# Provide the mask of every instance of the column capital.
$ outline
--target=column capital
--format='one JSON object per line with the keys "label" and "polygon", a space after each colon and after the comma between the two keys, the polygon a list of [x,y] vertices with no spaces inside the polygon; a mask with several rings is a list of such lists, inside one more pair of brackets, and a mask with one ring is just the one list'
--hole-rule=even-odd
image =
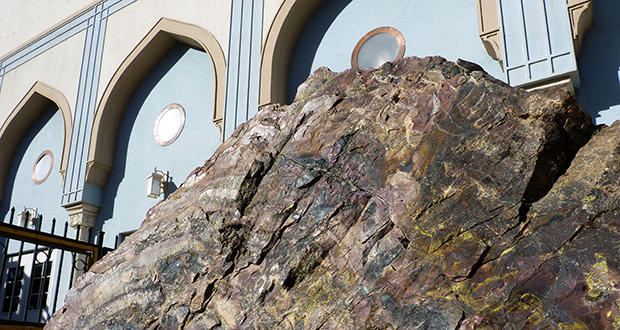
{"label": "column capital", "polygon": [[99,207],[86,203],[82,202],[68,206],[64,206],[69,215],[69,225],[74,228],[78,226],[91,228],[95,226]]}

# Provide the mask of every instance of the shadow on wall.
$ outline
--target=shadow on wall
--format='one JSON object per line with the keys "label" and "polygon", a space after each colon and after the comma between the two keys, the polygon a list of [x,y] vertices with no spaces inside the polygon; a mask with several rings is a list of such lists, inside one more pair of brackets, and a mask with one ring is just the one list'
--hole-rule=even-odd
{"label": "shadow on wall", "polygon": [[584,37],[582,48],[582,54],[578,62],[581,84],[581,88],[576,95],[580,104],[590,115],[596,124],[610,124],[614,121],[620,119],[620,37],[620,21],[618,17],[618,0],[599,0],[593,2],[594,14],[594,22],[592,28]]}
{"label": "shadow on wall", "polygon": [[[104,191],[104,201],[98,215],[98,219],[95,228],[92,232],[97,232],[102,230],[105,221],[113,218],[115,200],[117,197],[119,187],[125,176],[127,165],[127,151],[129,147],[130,138],[136,122],[139,112],[150,93],[159,82],[174,66],[183,56],[189,48],[184,45],[176,44],[147,75],[136,90],[128,104],[123,115],[117,138],[113,170],[109,177],[107,185]],[[143,192],[142,187],[138,187],[138,191]],[[132,176],[136,173],[128,173]],[[146,183],[146,176],[143,181]],[[142,216],[146,217],[146,213]],[[169,185],[169,192],[171,188]]]}
{"label": "shadow on wall", "polygon": [[174,177],[170,176],[169,180],[167,183],[166,191],[164,193],[164,200],[166,197],[167,199],[169,195],[174,192],[178,189],[178,185],[174,182]]}
{"label": "shadow on wall", "polygon": [[[4,195],[4,199],[0,207],[0,219],[8,219],[10,210],[13,206],[13,192],[18,169],[19,169],[23,162],[26,169],[32,168],[33,164],[28,163],[28,161],[35,161],[35,159],[23,159],[29,146],[37,135],[53,117],[59,109],[55,104],[52,104],[44,111],[28,130],[24,137],[21,141],[13,157],[7,179]],[[53,171],[51,175],[57,174],[57,170],[61,155],[55,155],[56,158]],[[16,212],[20,212],[19,206],[17,206]],[[44,147],[41,151],[48,149]]]}
{"label": "shadow on wall", "polygon": [[297,91],[297,87],[305,81],[311,73],[312,65],[319,46],[323,37],[333,22],[344,9],[348,5],[353,1],[351,0],[330,0],[323,3],[309,20],[304,31],[312,31],[312,33],[302,33],[299,38],[292,57],[297,60],[292,62],[289,71],[287,94],[287,103],[293,103]]}

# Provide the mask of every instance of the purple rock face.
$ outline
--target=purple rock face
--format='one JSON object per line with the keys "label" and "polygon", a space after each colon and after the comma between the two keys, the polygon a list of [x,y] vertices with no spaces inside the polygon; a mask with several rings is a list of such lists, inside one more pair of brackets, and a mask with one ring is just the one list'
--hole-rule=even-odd
{"label": "purple rock face", "polygon": [[552,90],[530,93],[507,86],[465,62],[456,64],[437,58],[406,58],[372,70],[333,73],[324,68],[317,70],[299,90],[296,101],[290,106],[268,105],[253,120],[241,126],[202,167],[193,172],[176,192],[150,210],[140,229],[78,280],[63,306],[45,329],[468,329],[617,328],[620,324],[619,288],[620,211],[620,124],[604,129],[589,140],[594,130],[590,119],[564,90]]}

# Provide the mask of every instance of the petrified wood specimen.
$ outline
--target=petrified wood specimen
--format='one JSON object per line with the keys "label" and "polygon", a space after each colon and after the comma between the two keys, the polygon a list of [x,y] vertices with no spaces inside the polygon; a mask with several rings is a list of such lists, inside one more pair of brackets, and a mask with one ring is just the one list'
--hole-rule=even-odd
{"label": "petrified wood specimen", "polygon": [[595,135],[591,120],[565,91],[551,90],[528,93],[495,80],[470,63],[453,63],[437,58],[406,58],[372,71],[349,70],[338,74],[319,68],[299,90],[296,101],[290,106],[268,105],[253,120],[239,127],[230,139],[169,198],[152,208],[140,229],[79,279],[47,329],[468,329],[617,328],[620,324],[618,295],[620,160],[620,125],[608,126]]}

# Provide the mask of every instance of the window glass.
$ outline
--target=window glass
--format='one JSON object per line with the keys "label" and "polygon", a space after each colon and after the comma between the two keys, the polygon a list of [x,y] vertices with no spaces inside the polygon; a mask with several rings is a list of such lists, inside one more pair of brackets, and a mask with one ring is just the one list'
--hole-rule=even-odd
{"label": "window glass", "polygon": [[393,61],[403,57],[405,49],[405,45],[404,36],[396,29],[389,27],[381,27],[368,32],[357,44],[352,55],[352,67],[359,69],[377,68],[387,62]]}
{"label": "window glass", "polygon": [[36,160],[33,168],[32,175],[32,179],[35,184],[41,184],[47,179],[51,172],[53,167],[53,155],[50,150],[46,150],[39,155]]}
{"label": "window glass", "polygon": [[16,267],[12,267],[8,269],[8,274],[5,288],[5,292],[2,309],[2,313],[17,312],[20,298],[23,281],[23,271],[24,269],[23,266],[18,268]]}
{"label": "window glass", "polygon": [[156,120],[154,130],[154,135],[156,142],[160,145],[165,146],[174,142],[182,132],[185,121],[185,112],[182,106],[178,104],[172,104],[168,106],[161,112]]}
{"label": "window glass", "polygon": [[46,306],[49,289],[50,277],[52,265],[51,261],[47,261],[47,262],[35,264],[34,268],[34,272],[32,278],[33,283],[32,288],[29,299],[29,310],[38,310]]}
{"label": "window glass", "polygon": [[399,46],[395,37],[387,33],[379,33],[369,38],[362,46],[358,55],[358,65],[360,69],[376,68],[387,62],[396,60],[397,58]]}

